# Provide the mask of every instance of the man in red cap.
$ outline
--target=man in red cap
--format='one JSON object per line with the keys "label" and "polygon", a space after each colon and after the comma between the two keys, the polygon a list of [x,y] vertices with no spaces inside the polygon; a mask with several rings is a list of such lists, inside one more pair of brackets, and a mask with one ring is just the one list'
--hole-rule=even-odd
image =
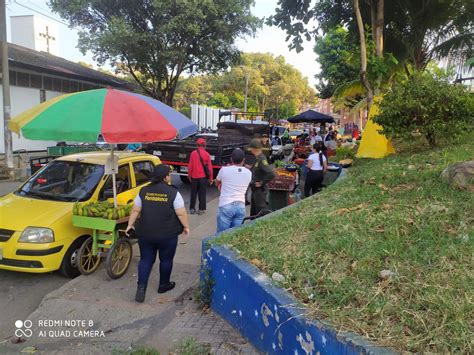
{"label": "man in red cap", "polygon": [[196,140],[197,145],[197,149],[191,152],[188,169],[188,176],[191,183],[191,191],[190,214],[194,214],[196,212],[195,207],[197,194],[199,196],[199,207],[198,214],[201,215],[206,211],[206,195],[207,185],[213,183],[213,171],[211,158],[208,152],[205,150],[206,142],[202,137]]}

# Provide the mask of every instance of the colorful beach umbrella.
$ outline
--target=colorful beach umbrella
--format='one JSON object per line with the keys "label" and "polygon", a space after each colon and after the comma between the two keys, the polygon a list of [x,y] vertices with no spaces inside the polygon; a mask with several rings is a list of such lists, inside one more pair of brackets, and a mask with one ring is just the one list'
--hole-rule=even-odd
{"label": "colorful beach umbrella", "polygon": [[181,139],[196,133],[198,128],[192,121],[179,112],[159,101],[143,95],[108,88],[80,92],[62,95],[35,106],[12,119],[9,124],[10,129],[28,139],[37,140],[83,142],[96,142],[100,133],[107,143],[144,143],[171,140],[175,138]]}

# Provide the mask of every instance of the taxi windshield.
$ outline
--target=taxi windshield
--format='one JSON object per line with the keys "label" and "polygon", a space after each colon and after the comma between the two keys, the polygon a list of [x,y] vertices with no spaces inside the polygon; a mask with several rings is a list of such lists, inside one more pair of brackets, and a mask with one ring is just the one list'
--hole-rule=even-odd
{"label": "taxi windshield", "polygon": [[17,192],[18,195],[42,199],[71,202],[88,200],[92,195],[104,175],[104,166],[100,165],[77,162],[61,161],[56,160],[46,166],[24,184]]}

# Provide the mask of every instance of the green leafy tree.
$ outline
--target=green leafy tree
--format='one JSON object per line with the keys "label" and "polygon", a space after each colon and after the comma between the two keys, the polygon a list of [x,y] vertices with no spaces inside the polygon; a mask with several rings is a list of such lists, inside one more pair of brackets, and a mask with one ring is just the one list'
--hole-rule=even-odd
{"label": "green leafy tree", "polygon": [[359,72],[359,64],[357,56],[358,52],[358,48],[354,41],[350,41],[350,34],[348,30],[339,26],[329,30],[324,36],[317,37],[314,51],[317,55],[321,70],[315,77],[319,80],[316,86],[318,90],[318,96],[324,99],[332,97],[336,89],[342,85],[357,79]]}
{"label": "green leafy tree", "polygon": [[216,92],[211,98],[208,102],[207,104],[210,106],[221,108],[231,108],[231,99],[224,94],[220,92]]}
{"label": "green leafy tree", "polygon": [[404,82],[396,84],[386,95],[380,104],[380,112],[373,120],[384,128],[381,133],[393,138],[397,137],[411,139],[414,133],[418,133],[424,136],[431,147],[435,146],[442,140],[452,140],[465,131],[473,128],[474,120],[474,97],[472,93],[467,92],[465,87],[451,84],[443,78],[437,78],[428,72],[416,72]]}
{"label": "green leafy tree", "polygon": [[[275,15],[268,19],[266,23],[278,26],[287,32],[290,47],[301,51],[303,41],[318,36],[319,30],[326,34],[336,27],[341,26],[349,30],[350,40],[358,42],[360,50],[360,80],[366,90],[367,101],[369,107],[373,97],[379,90],[382,84],[382,74],[374,80],[368,78],[370,67],[375,64],[382,68],[387,59],[383,53],[392,53],[394,57],[405,69],[407,74],[411,74],[410,68],[423,69],[435,57],[455,57],[462,63],[472,55],[472,45],[474,41],[474,6],[472,0],[436,0],[430,1],[422,0],[400,1],[369,0],[365,1],[353,0],[320,0],[315,2],[308,0],[298,1],[280,0]],[[367,26],[370,30],[375,52],[376,62],[369,62],[371,55],[367,47],[366,32]]]}
{"label": "green leafy tree", "polygon": [[175,91],[181,74],[185,72],[192,73],[215,72],[226,68],[238,59],[240,53],[233,43],[238,36],[252,35],[260,25],[260,20],[252,15],[250,9],[253,4],[253,0],[113,0],[109,1],[99,0],[49,0],[52,10],[69,21],[72,26],[77,26],[85,30],[80,31],[79,47],[83,52],[90,50],[99,63],[120,61],[124,63],[129,73],[147,94],[172,106]]}
{"label": "green leafy tree", "polygon": [[201,75],[179,80],[174,100],[174,104],[176,109],[181,110],[184,108],[189,107],[190,104],[206,104],[212,95],[212,84],[209,76],[204,75]]}
{"label": "green leafy tree", "polygon": [[[384,49],[387,53],[391,53],[403,64],[411,65],[416,69],[423,69],[434,58],[460,55],[464,57],[471,52],[474,40],[474,2],[470,0],[412,0],[408,1],[385,1],[383,15],[383,33]],[[353,0],[322,0],[314,1],[306,0],[300,1],[280,0],[275,15],[268,18],[267,23],[273,25],[278,26],[287,32],[290,48],[302,50],[302,42],[319,36],[320,32],[327,34],[336,27],[341,26],[348,29],[351,34],[350,39],[358,43],[356,18]],[[373,10],[379,5],[381,1],[367,0],[359,3],[363,23],[368,24],[376,22]],[[378,37],[373,34],[373,38]]]}
{"label": "green leafy tree", "polygon": [[[248,79],[247,111],[264,112],[268,109],[273,109],[279,115],[286,117],[307,106],[311,106],[317,102],[316,94],[307,81],[298,70],[286,62],[282,56],[276,57],[267,53],[243,53],[238,65],[232,66],[230,70],[221,74],[200,76],[201,80],[207,84],[202,86],[193,86],[194,89],[190,91],[190,85],[198,79],[184,79],[177,89],[177,101],[181,107],[198,102],[217,107],[228,108],[244,108],[245,95],[244,97],[246,84]],[[197,101],[196,96],[202,98]]]}

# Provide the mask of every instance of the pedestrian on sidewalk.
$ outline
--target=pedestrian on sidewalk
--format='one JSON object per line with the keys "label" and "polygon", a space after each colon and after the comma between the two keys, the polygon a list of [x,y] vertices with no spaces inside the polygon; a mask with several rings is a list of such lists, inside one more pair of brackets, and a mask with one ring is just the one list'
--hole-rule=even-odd
{"label": "pedestrian on sidewalk", "polygon": [[262,152],[262,145],[260,139],[255,138],[249,143],[249,148],[252,154],[257,159],[252,169],[252,180],[250,186],[252,191],[251,202],[251,215],[254,216],[264,209],[268,208],[267,198],[268,196],[268,189],[267,185],[275,176],[274,169],[269,164],[265,156]]}
{"label": "pedestrian on sidewalk", "polygon": [[202,137],[196,140],[197,145],[197,149],[193,151],[190,155],[188,170],[188,177],[191,183],[191,189],[190,212],[192,215],[196,212],[195,208],[197,195],[199,198],[199,207],[198,214],[201,215],[205,213],[206,207],[206,198],[207,186],[213,184],[213,171],[211,158],[208,152],[205,150],[206,142]]}
{"label": "pedestrian on sidewalk", "polygon": [[127,235],[132,231],[139,215],[136,231],[140,252],[140,259],[138,267],[138,280],[135,300],[140,303],[144,301],[149,277],[158,252],[160,261],[159,271],[160,275],[158,293],[163,293],[175,288],[175,282],[171,282],[170,278],[179,235],[181,234],[188,236],[190,232],[188,220],[183,198],[176,188],[170,185],[170,166],[161,164],[154,168],[150,185],[143,187],[135,199],[132,211],[126,231]]}
{"label": "pedestrian on sidewalk", "polygon": [[324,173],[327,169],[327,159],[325,155],[323,149],[324,145],[321,141],[313,145],[313,153],[308,157],[307,162],[307,173],[304,186],[304,191],[305,197],[309,197],[311,195],[320,191],[324,177]]}
{"label": "pedestrian on sidewalk", "polygon": [[219,200],[219,205],[217,217],[217,233],[225,230],[242,224],[245,217],[245,195],[252,178],[252,174],[250,170],[243,166],[244,162],[245,154],[240,148],[235,148],[231,156],[232,165],[221,168],[216,178],[216,184],[221,193]]}

